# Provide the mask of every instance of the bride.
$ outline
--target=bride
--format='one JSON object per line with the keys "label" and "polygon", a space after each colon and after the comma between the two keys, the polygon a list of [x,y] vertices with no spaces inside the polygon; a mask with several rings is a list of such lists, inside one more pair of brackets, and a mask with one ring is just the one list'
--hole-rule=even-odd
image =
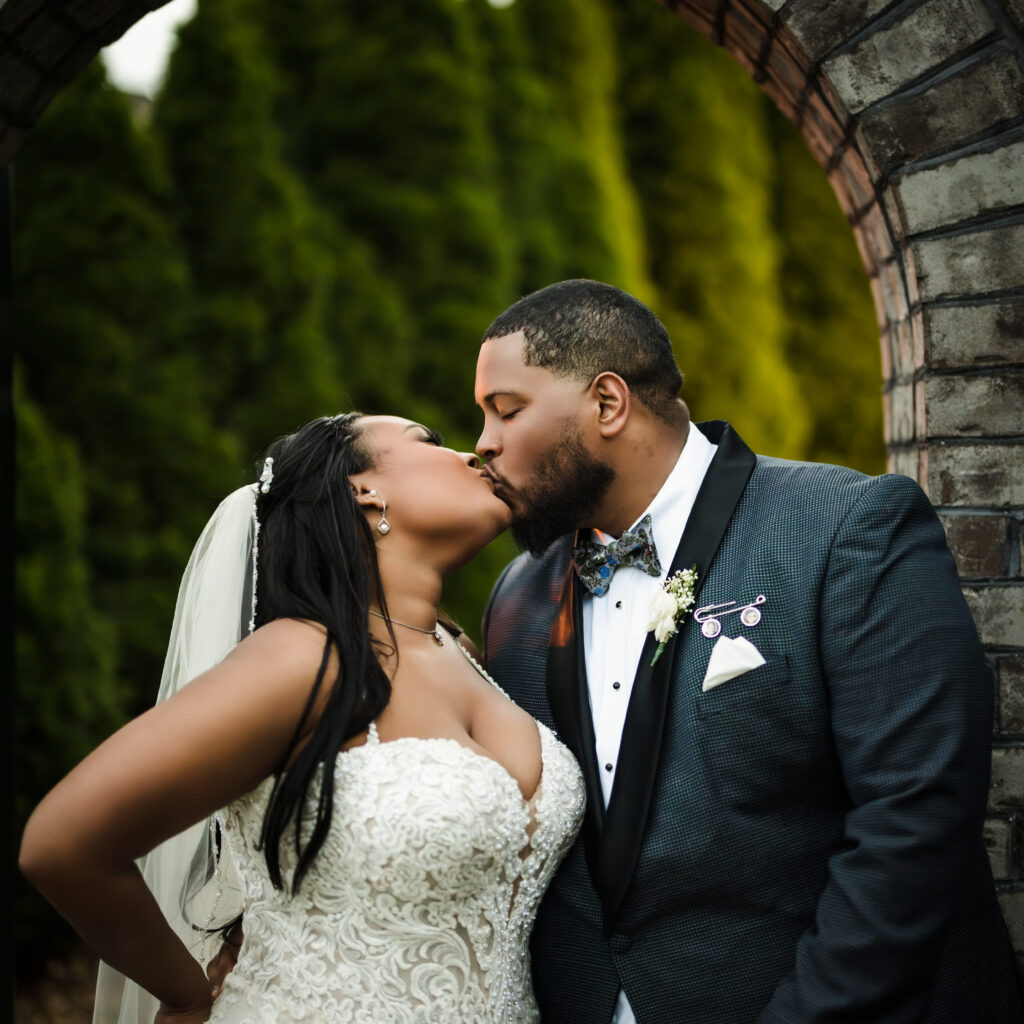
{"label": "bride", "polygon": [[[405,419],[352,413],[316,420],[270,447],[259,484],[243,487],[223,501],[196,545],[182,584],[158,705],[123,727],[62,780],[36,808],[23,834],[19,867],[103,959],[96,1020],[236,1024],[328,1022],[497,1022],[538,1020],[529,974],[528,938],[539,899],[579,828],[585,798],[580,772],[569,751],[490,682],[456,631],[437,621],[442,579],[506,528],[510,515],[473,457],[445,449],[436,433]],[[214,929],[241,911],[246,935],[238,960],[215,1001],[200,959],[220,941]]]}

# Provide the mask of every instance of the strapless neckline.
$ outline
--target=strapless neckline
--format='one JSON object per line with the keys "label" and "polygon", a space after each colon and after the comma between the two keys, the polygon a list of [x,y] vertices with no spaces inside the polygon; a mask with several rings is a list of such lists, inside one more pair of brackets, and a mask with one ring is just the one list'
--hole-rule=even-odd
{"label": "strapless neckline", "polygon": [[532,795],[528,798],[524,796],[517,780],[503,764],[493,757],[475,750],[454,737],[428,737],[406,736],[384,741],[379,740],[375,743],[368,742],[340,751],[338,757],[386,748],[397,745],[414,744],[438,744],[453,745],[462,751],[472,759],[489,763],[494,766],[505,779],[514,786],[522,805],[527,808],[532,808],[540,795],[544,781],[545,769],[543,725],[537,721],[537,731],[541,749],[541,769],[537,784]]}
{"label": "strapless neckline", "polygon": [[[365,749],[410,741],[422,743],[454,743],[472,757],[488,761],[495,765],[505,777],[514,784],[524,807],[532,809],[541,791],[544,779],[544,737],[541,731],[544,725],[535,719],[535,726],[540,747],[541,759],[540,773],[533,794],[529,797],[524,796],[518,781],[505,765],[491,755],[474,749],[455,737],[430,737],[404,736],[385,741],[380,739],[376,719],[370,722],[367,731],[367,738],[364,743],[338,751],[339,755],[348,754]],[[481,677],[501,693],[511,704],[511,699],[467,649],[456,640],[455,644]]]}

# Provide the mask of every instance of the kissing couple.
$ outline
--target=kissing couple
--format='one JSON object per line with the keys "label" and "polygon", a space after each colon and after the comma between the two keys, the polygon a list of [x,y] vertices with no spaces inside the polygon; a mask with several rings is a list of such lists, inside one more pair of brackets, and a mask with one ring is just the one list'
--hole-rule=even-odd
{"label": "kissing couple", "polygon": [[[981,836],[989,776],[993,684],[938,518],[912,479],[756,456],[724,421],[691,423],[668,335],[655,314],[632,296],[603,283],[573,279],[525,296],[489,325],[480,348],[475,388],[484,423],[475,454],[452,452],[429,427],[395,417],[349,413],[318,419],[271,445],[257,480],[225,498],[199,539],[183,580],[157,705],[118,731],[61,781],[34,811],[23,836],[19,866],[102,959],[95,1020],[104,1024],[544,1023],[551,1024],[1007,1024],[1024,1020],[1020,983]],[[443,579],[509,526],[525,551],[498,579],[482,619],[482,655],[456,625],[438,616]]]}

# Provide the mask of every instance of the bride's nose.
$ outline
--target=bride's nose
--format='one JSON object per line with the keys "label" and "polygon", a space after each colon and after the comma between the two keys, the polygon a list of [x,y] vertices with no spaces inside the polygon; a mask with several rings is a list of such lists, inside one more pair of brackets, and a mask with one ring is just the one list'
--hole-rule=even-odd
{"label": "bride's nose", "polygon": [[480,466],[480,460],[475,453],[464,452],[459,455],[471,469],[478,469]]}

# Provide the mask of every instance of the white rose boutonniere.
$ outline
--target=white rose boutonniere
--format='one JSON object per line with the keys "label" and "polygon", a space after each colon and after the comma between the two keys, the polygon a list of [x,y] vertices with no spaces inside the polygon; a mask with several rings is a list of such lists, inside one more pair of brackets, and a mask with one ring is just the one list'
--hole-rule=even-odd
{"label": "white rose boutonniere", "polygon": [[694,602],[694,590],[697,579],[697,570],[695,565],[690,569],[682,570],[669,577],[655,595],[651,603],[649,624],[646,630],[654,632],[658,645],[651,663],[652,667],[656,663],[670,638],[675,635],[687,612],[692,609]]}

